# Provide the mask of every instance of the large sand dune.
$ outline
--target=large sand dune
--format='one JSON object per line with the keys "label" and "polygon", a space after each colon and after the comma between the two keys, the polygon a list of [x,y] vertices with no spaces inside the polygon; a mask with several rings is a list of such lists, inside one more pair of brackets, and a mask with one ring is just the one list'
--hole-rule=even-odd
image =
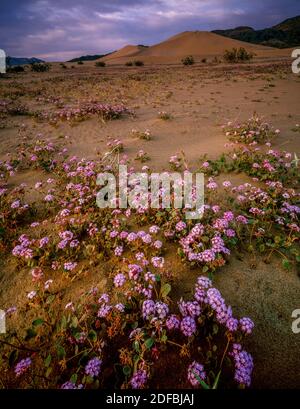
{"label": "large sand dune", "polygon": [[146,48],[147,47],[132,45],[128,45],[126,46],[125,46],[119,50],[112,53],[102,58],[101,59],[101,60],[108,61],[114,60],[122,58],[132,57],[138,54]]}
{"label": "large sand dune", "polygon": [[123,64],[127,61],[134,59],[142,60],[147,63],[173,63],[180,62],[182,58],[188,55],[193,55],[196,61],[206,57],[219,57],[223,55],[226,49],[243,47],[248,51],[255,53],[256,56],[260,58],[284,57],[290,55],[290,51],[257,45],[228,38],[210,32],[200,31],[195,31],[191,32],[187,31],[176,35],[162,42],[150,47],[132,46],[127,46],[112,54],[103,58],[108,64]]}

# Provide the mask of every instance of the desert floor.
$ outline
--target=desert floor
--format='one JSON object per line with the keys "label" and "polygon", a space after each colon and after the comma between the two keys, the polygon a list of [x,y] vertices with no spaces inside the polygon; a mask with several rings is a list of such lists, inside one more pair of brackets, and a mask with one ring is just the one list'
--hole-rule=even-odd
{"label": "desert floor", "polygon": [[[30,138],[42,134],[50,140],[63,142],[71,154],[87,158],[95,158],[108,150],[106,145],[110,138],[123,140],[124,150],[138,170],[142,165],[133,159],[141,148],[149,155],[150,159],[146,164],[156,171],[169,170],[168,162],[171,155],[184,151],[188,163],[195,171],[202,155],[207,154],[209,158],[215,158],[227,149],[224,145],[228,142],[220,126],[230,121],[247,119],[256,112],[281,131],[274,143],[273,147],[300,154],[300,134],[294,130],[300,122],[300,76],[292,73],[289,61],[273,61],[241,65],[197,64],[191,67],[176,65],[133,67],[118,66],[96,67],[91,63],[67,65],[67,70],[54,63],[49,73],[36,73],[28,72],[10,75],[0,81],[0,99],[13,98],[33,110],[52,111],[56,109],[52,99],[59,99],[63,105],[75,105],[80,101],[93,99],[105,103],[123,103],[134,111],[134,115],[127,115],[117,120],[104,122],[94,117],[72,126],[65,121],[53,126],[46,122],[39,122],[28,116],[12,116],[0,130],[0,159],[5,158],[7,153],[15,150],[24,136]],[[248,350],[253,354],[255,363],[253,388],[283,388],[300,387],[300,335],[293,334],[291,328],[293,310],[300,307],[300,271],[285,271],[275,256],[268,265],[258,257],[254,260],[241,256],[231,258],[228,264],[215,274],[215,286],[220,290],[235,313],[250,316],[255,323],[254,333],[247,342]],[[27,270],[16,270],[11,255],[0,256],[0,308],[6,308],[13,304],[19,306],[24,302],[24,291],[31,288]],[[183,265],[171,249],[165,256],[173,278],[173,287],[179,299],[181,295],[190,293],[200,270]],[[102,270],[70,283],[65,294],[65,301],[75,300],[81,290],[100,283],[105,288],[108,280]],[[35,182],[49,178],[36,170],[15,174],[9,181],[17,185],[24,182],[33,187],[27,201],[38,199],[39,193],[34,190]],[[132,138],[131,129],[142,131],[149,129],[153,137],[149,142]],[[159,118],[158,111],[166,111],[172,118],[164,121]],[[248,181],[244,176],[233,175],[236,183]]]}

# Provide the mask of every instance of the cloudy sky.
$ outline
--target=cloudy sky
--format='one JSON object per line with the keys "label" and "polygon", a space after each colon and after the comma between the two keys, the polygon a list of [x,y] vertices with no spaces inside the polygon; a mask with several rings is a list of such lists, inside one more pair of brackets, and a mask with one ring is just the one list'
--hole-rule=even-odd
{"label": "cloudy sky", "polygon": [[269,27],[287,18],[300,14],[300,0],[107,0],[12,0],[6,1],[0,0],[0,48],[4,49],[8,55],[20,57],[39,57],[46,60],[60,61],[87,54],[100,54],[115,50],[127,44],[141,44],[150,45],[162,41],[170,36],[186,30],[209,30],[234,27],[240,25],[249,25],[255,28],[262,28]]}

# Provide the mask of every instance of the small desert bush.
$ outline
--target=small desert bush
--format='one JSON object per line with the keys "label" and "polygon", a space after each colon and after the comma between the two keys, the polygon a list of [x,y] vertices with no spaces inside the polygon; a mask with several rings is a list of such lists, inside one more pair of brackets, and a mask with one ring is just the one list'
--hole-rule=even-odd
{"label": "small desert bush", "polygon": [[50,65],[45,63],[35,63],[31,64],[31,71],[36,72],[46,72],[50,70]]}
{"label": "small desert bush", "polygon": [[133,66],[133,62],[131,61],[127,61],[125,64],[125,66]]}
{"label": "small desert bush", "polygon": [[242,47],[238,48],[240,49],[234,48],[231,50],[226,50],[223,57],[226,62],[233,63],[248,61],[249,61],[253,58],[254,54],[250,52],[249,52],[244,48]]}
{"label": "small desert bush", "polygon": [[192,65],[196,62],[195,61],[193,56],[188,56],[182,59],[182,64],[185,65]]}
{"label": "small desert bush", "polygon": [[95,64],[96,67],[105,67],[106,65],[107,64],[103,61],[97,61]]}
{"label": "small desert bush", "polygon": [[144,62],[140,60],[135,60],[134,63],[135,66],[144,66]]}
{"label": "small desert bush", "polygon": [[24,67],[19,65],[20,66],[16,66],[8,67],[7,69],[7,73],[17,73],[24,72],[25,70],[25,68]]}

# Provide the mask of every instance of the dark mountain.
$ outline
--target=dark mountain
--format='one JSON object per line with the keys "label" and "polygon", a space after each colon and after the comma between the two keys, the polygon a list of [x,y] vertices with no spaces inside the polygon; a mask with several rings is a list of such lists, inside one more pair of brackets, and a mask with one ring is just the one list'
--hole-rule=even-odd
{"label": "dark mountain", "polygon": [[36,58],[32,58],[12,57],[8,56],[7,58],[6,56],[6,62],[7,66],[14,66],[30,64],[35,63],[43,63],[44,61],[40,59]]}
{"label": "dark mountain", "polygon": [[66,62],[70,62],[87,61],[91,61],[96,60],[103,57],[108,54],[103,54],[101,55],[87,55],[75,58],[68,61]]}
{"label": "dark mountain", "polygon": [[246,27],[238,27],[233,29],[221,30],[214,30],[213,32],[220,35],[242,41],[274,47],[281,48],[286,48],[298,46],[300,45],[300,16],[295,16],[297,17],[290,18],[270,28],[259,30],[254,30],[253,28],[245,26]]}

